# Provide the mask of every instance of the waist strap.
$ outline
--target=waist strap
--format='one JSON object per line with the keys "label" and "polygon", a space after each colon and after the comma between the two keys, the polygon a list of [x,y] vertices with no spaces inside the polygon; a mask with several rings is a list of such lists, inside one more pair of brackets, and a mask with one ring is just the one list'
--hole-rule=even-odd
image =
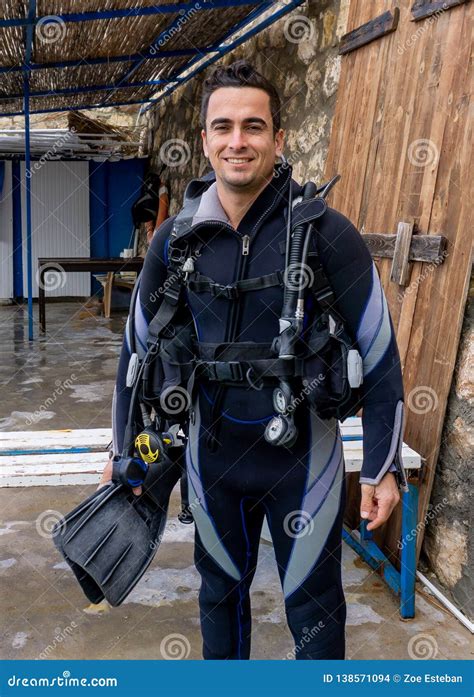
{"label": "waist strap", "polygon": [[303,360],[297,358],[290,360],[286,360],[278,358],[271,359],[263,359],[244,361],[199,361],[196,365],[196,375],[214,381],[226,383],[243,383],[247,382],[251,384],[269,378],[289,378],[298,377],[303,375]]}

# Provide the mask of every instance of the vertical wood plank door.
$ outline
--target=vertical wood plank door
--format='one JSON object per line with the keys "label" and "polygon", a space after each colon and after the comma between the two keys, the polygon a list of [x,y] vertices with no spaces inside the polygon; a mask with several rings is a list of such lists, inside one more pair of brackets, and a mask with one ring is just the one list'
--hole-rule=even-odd
{"label": "vertical wood plank door", "polygon": [[[341,73],[326,169],[327,180],[338,172],[343,177],[331,194],[330,205],[339,210],[366,232],[396,232],[399,221],[416,221],[420,234],[443,234],[448,240],[444,263],[439,265],[418,262],[411,264],[409,282],[405,288],[390,281],[391,260],[377,260],[377,266],[385,291],[396,331],[403,371],[407,417],[405,441],[426,459],[420,495],[419,521],[423,521],[427,510],[440,446],[447,401],[454,371],[472,264],[472,221],[473,178],[469,171],[472,155],[472,112],[469,118],[472,77],[470,61],[472,48],[472,5],[468,3],[446,9],[416,23],[411,21],[413,0],[390,1],[386,0],[351,0],[347,32],[388,10],[400,7],[400,20],[396,31],[341,57]],[[392,560],[396,560],[401,517],[398,510],[377,537]],[[347,520],[354,525],[358,518],[358,485],[355,477],[349,484]],[[419,526],[418,554],[425,527]]]}

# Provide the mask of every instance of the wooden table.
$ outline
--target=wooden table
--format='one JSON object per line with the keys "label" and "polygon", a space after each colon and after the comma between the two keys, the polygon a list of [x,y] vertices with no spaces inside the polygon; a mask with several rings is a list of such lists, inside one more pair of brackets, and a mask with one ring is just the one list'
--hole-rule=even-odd
{"label": "wooden table", "polygon": [[60,267],[66,272],[95,272],[105,271],[109,272],[128,271],[133,271],[140,272],[142,268],[144,260],[142,257],[137,257],[125,259],[121,258],[110,258],[98,259],[74,257],[76,258],[38,258],[38,277],[39,294],[38,298],[40,331],[44,333],[46,329],[46,302],[44,278],[45,272],[50,268],[56,269]]}

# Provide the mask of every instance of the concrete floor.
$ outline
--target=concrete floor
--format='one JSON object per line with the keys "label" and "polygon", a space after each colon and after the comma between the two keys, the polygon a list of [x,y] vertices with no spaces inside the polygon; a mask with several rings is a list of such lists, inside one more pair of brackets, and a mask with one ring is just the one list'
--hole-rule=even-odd
{"label": "concrete floor", "polygon": [[[197,598],[199,578],[192,563],[193,526],[183,526],[175,519],[180,501],[174,493],[165,539],[154,563],[122,607],[92,606],[85,600],[74,578],[45,533],[48,518],[69,510],[94,489],[84,486],[0,489],[0,578],[3,591],[0,595],[0,659],[56,658],[61,659],[133,659],[160,658],[175,651],[188,659],[199,659],[201,650]],[[0,431],[70,428],[110,427],[111,398],[125,317],[119,314],[107,321],[71,303],[49,304],[47,336],[31,344],[27,341],[26,314],[22,308],[0,307],[0,383],[2,387]],[[397,600],[377,576],[344,544],[343,574],[348,611],[347,634],[347,656],[352,659],[406,659],[414,656],[453,659],[470,659],[470,634],[455,619],[425,595],[418,593],[416,619],[400,621]],[[258,569],[252,589],[254,625],[252,659],[283,659],[291,654],[292,642],[286,623],[272,546],[262,542]],[[40,405],[67,379],[70,386],[45,411]]]}

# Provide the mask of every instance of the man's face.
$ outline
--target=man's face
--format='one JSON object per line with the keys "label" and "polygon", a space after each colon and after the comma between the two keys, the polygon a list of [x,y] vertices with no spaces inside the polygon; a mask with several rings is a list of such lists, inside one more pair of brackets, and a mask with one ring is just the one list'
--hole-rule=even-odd
{"label": "man's face", "polygon": [[250,191],[257,190],[272,177],[276,157],[282,155],[283,137],[283,129],[273,134],[273,126],[270,108],[270,97],[264,90],[251,87],[223,87],[210,94],[206,122],[206,129],[202,131],[204,153],[209,159],[219,181],[232,191]]}

